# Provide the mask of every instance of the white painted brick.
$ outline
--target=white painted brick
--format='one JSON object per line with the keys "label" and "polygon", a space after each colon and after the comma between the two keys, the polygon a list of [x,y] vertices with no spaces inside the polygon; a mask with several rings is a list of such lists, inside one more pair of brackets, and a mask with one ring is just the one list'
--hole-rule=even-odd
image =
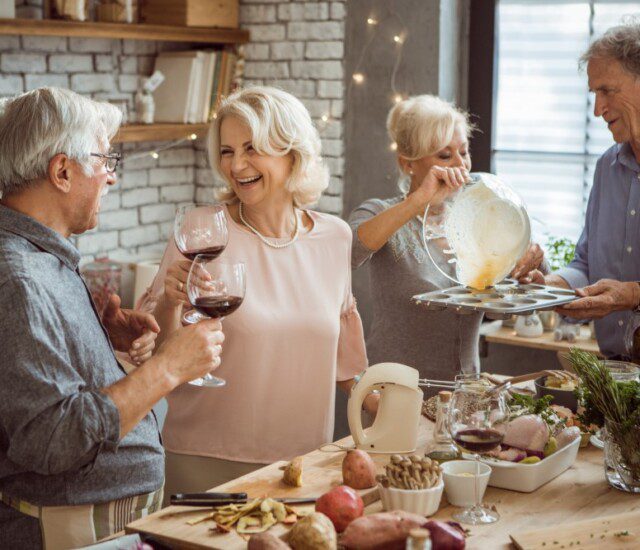
{"label": "white painted brick", "polygon": [[64,88],[69,88],[69,79],[67,75],[55,74],[45,74],[35,75],[29,74],[25,76],[25,90],[31,90],[42,87],[49,86]]}
{"label": "white painted brick", "polygon": [[320,199],[317,207],[319,211],[328,213],[336,215],[341,215],[343,207],[343,202],[342,197],[337,196],[333,196],[323,195]]}
{"label": "white painted brick", "polygon": [[331,176],[342,176],[344,169],[344,158],[334,158],[328,157],[324,160],[329,168]]}
{"label": "white painted brick", "polygon": [[329,7],[328,3],[324,2],[310,2],[304,5],[304,20],[327,20],[329,17]]}
{"label": "white painted brick", "polygon": [[131,55],[146,55],[155,54],[158,50],[157,45],[155,41],[124,40],[123,43],[123,53]]}
{"label": "white painted brick", "polygon": [[138,74],[151,75],[153,71],[155,62],[155,56],[138,56],[137,60],[138,62]]}
{"label": "white painted brick", "polygon": [[183,184],[185,185],[167,186],[160,187],[160,197],[162,202],[180,203],[181,202],[191,202],[194,200],[195,188],[193,184]]}
{"label": "white painted brick", "polygon": [[215,200],[215,195],[213,187],[198,187],[196,190],[196,202],[211,202]]}
{"label": "white painted brick", "polygon": [[328,42],[308,42],[306,48],[306,57],[309,59],[343,59],[344,55],[343,41],[330,41]]}
{"label": "white painted brick", "polygon": [[332,2],[330,8],[330,15],[331,19],[336,20],[344,20],[346,17],[346,3],[338,2]]}
{"label": "white painted brick", "polygon": [[199,169],[196,170],[196,177],[195,182],[196,180],[197,185],[208,186],[214,186],[214,177],[213,172],[208,168]]}
{"label": "white painted brick", "polygon": [[121,193],[122,207],[133,207],[137,206],[157,203],[159,199],[159,194],[157,188],[142,188],[138,189],[130,190]]}
{"label": "white painted brick", "polygon": [[42,8],[33,6],[20,6],[16,8],[16,17],[20,19],[43,19],[43,13]]}
{"label": "white painted brick", "polygon": [[288,41],[286,42],[277,42],[271,43],[271,58],[275,60],[303,59],[305,46],[303,42],[292,42]]}
{"label": "white painted brick", "polygon": [[149,183],[153,186],[158,186],[168,184],[193,183],[194,171],[193,167],[180,167],[178,168],[156,168],[150,170],[150,178]]}
{"label": "white painted brick", "polygon": [[138,58],[134,56],[119,56],[119,65],[121,73],[129,74],[133,74],[138,72]]}
{"label": "white painted brick", "polygon": [[80,253],[84,255],[91,254],[96,254],[109,251],[116,248],[118,245],[118,231],[109,231],[107,232],[100,232],[89,234],[80,235],[77,239],[77,247]]}
{"label": "white painted brick", "polygon": [[342,22],[328,21],[330,22],[291,22],[287,24],[287,35],[289,39],[314,40],[323,40],[344,39],[344,26]]}
{"label": "white painted brick", "polygon": [[245,68],[245,75],[249,78],[285,78],[289,77],[289,68],[287,62],[247,62]]}
{"label": "white painted brick", "polygon": [[155,243],[159,240],[160,236],[158,226],[154,224],[130,229],[127,229],[120,232],[120,246],[127,247],[143,245]]}
{"label": "white painted brick", "polygon": [[6,96],[7,95],[12,95],[23,92],[24,90],[23,78],[18,75],[0,75],[0,95]]}
{"label": "white painted brick", "polygon": [[0,51],[7,52],[7,54],[9,50],[20,50],[20,40],[18,36],[0,36]]}
{"label": "white painted brick", "polygon": [[161,152],[159,159],[159,163],[160,167],[187,166],[193,166],[195,159],[195,151],[191,148],[174,148]]}
{"label": "white painted brick", "polygon": [[6,53],[1,55],[1,68],[2,72],[13,72],[36,73],[41,73],[46,72],[46,59],[45,55],[20,53],[10,54]]}
{"label": "white painted brick", "polygon": [[280,4],[278,7],[278,19],[282,21],[300,21],[304,19],[304,8],[303,4],[297,3],[288,3],[284,4]]}
{"label": "white painted brick", "polygon": [[49,71],[56,73],[68,73],[91,72],[93,69],[93,60],[91,54],[65,54],[61,55],[53,55],[49,56]]}
{"label": "white painted brick", "polygon": [[304,99],[303,102],[312,117],[315,118],[321,117],[324,115],[328,115],[330,110],[330,101],[325,99]]}
{"label": "white painted brick", "polygon": [[322,149],[323,155],[331,157],[340,157],[343,153],[343,144],[342,140],[336,139],[322,139]]}
{"label": "white painted brick", "polygon": [[284,0],[242,0],[244,4],[270,4],[282,2]]}
{"label": "white painted brick", "polygon": [[344,184],[342,178],[338,177],[330,177],[329,185],[326,192],[331,195],[341,195],[344,190]]}
{"label": "white painted brick", "polygon": [[244,24],[249,23],[271,23],[276,21],[276,7],[269,5],[248,5],[240,4],[240,19]]}
{"label": "white painted brick", "polygon": [[269,48],[269,44],[247,44],[245,47],[245,56],[246,60],[268,60],[270,57]]}
{"label": "white painted brick", "polygon": [[209,164],[207,152],[203,150],[197,150],[195,156],[195,163],[198,168],[208,168]]}
{"label": "white painted brick", "polygon": [[145,206],[140,209],[140,219],[142,224],[162,222],[173,220],[175,216],[175,206],[172,204],[161,204],[157,205]]}
{"label": "white painted brick", "polygon": [[[161,239],[165,240],[169,239],[173,239],[174,229],[174,224],[173,219],[171,221],[167,221],[159,224],[160,234]],[[161,252],[161,255],[164,251],[164,248]]]}
{"label": "white painted brick", "polygon": [[80,73],[71,76],[71,88],[75,91],[80,93],[103,92],[110,92],[115,90],[115,80],[113,74]]}
{"label": "white painted brick", "polygon": [[120,184],[122,189],[127,189],[143,187],[147,186],[148,182],[148,175],[149,175],[147,170],[138,170],[128,169],[123,171],[118,180]]}
{"label": "white painted brick", "polygon": [[343,76],[343,69],[341,61],[291,61],[291,76],[295,78],[337,79],[341,79]]}
{"label": "white painted brick", "polygon": [[66,37],[44,36],[22,36],[22,46],[24,50],[31,51],[40,51],[49,53],[58,52],[63,52],[67,51],[67,41]]}
{"label": "white painted brick", "polygon": [[112,189],[106,196],[101,199],[100,208],[100,212],[106,212],[115,210],[119,209],[121,204],[121,200],[120,193]]}
{"label": "white painted brick", "polygon": [[331,116],[335,118],[342,118],[344,110],[344,105],[343,100],[332,100],[331,102],[331,106],[330,113],[331,111]]}
{"label": "white painted brick", "polygon": [[165,250],[166,246],[165,242],[169,236],[162,233],[161,232],[161,236],[164,241],[156,244],[141,246],[137,248],[136,257],[140,258],[155,259],[160,260]]}
{"label": "white painted brick", "polygon": [[[143,155],[145,156],[135,158],[135,159],[130,161],[131,165],[127,166],[127,155],[125,155],[123,163],[122,162],[124,170],[128,168],[135,169],[141,169],[157,167],[158,161],[149,154]],[[130,154],[138,154],[137,147],[130,151]],[[149,149],[153,146],[149,144],[144,144],[146,145],[145,149]]]}
{"label": "white painted brick", "polygon": [[286,30],[284,25],[280,24],[267,24],[263,25],[247,25],[243,27],[251,33],[251,42],[267,42],[280,40],[284,40],[286,35]]}
{"label": "white painted brick", "polygon": [[260,86],[265,85],[265,83],[263,79],[247,79],[245,78],[243,82],[243,87]]}
{"label": "white painted brick", "polygon": [[330,138],[341,138],[342,134],[342,123],[337,120],[330,120],[326,123],[325,123],[320,131],[320,134],[323,139]]}
{"label": "white painted brick", "polygon": [[[96,70],[100,72],[110,72],[114,70],[114,58],[112,55],[108,55],[95,55],[95,62]],[[132,58],[134,61],[135,63],[135,58]]]}
{"label": "white painted brick", "polygon": [[323,98],[342,98],[344,93],[344,85],[342,80],[321,80],[317,82],[318,97]]}
{"label": "white painted brick", "polygon": [[110,39],[102,38],[85,38],[71,37],[69,40],[69,48],[72,52],[95,53],[110,53],[120,48],[117,42]]}
{"label": "white painted brick", "polygon": [[316,96],[315,86],[315,82],[310,80],[275,80],[271,81],[272,86],[277,86],[301,99],[304,98],[312,98]]}
{"label": "white painted brick", "polygon": [[138,75],[125,75],[118,75],[118,87],[121,92],[136,92],[138,88],[139,80]]}
{"label": "white painted brick", "polygon": [[138,213],[137,209],[133,208],[131,209],[122,209],[115,211],[101,213],[99,219],[99,227],[101,231],[110,230],[126,229],[138,226]]}

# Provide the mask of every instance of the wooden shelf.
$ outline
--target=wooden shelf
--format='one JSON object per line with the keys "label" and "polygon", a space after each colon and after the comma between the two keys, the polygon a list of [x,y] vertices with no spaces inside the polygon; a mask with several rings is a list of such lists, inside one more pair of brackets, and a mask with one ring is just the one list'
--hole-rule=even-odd
{"label": "wooden shelf", "polygon": [[103,38],[141,40],[152,40],[183,42],[215,44],[225,44],[246,43],[249,39],[249,32],[241,29],[225,29],[198,27],[188,27],[161,25],[90,22],[81,22],[61,20],[54,20],[10,19],[0,18],[0,35],[28,35]]}
{"label": "wooden shelf", "polygon": [[122,126],[112,143],[121,143],[151,141],[170,141],[177,140],[188,137],[192,134],[196,134],[198,138],[205,137],[209,127],[208,123],[194,124],[186,124],[158,123],[156,124],[131,124]]}

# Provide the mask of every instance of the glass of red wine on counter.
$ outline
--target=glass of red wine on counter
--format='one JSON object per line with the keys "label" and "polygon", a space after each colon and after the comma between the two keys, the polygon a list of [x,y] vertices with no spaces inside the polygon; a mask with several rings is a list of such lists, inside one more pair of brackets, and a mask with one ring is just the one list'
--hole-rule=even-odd
{"label": "glass of red wine on counter", "polygon": [[[222,319],[237,310],[241,305],[245,295],[246,283],[245,265],[240,262],[227,262],[223,260],[217,260],[206,254],[196,255],[192,265],[188,277],[186,289],[189,300],[194,309],[183,316],[183,321],[188,324],[195,323],[205,319]],[[226,385],[226,381],[208,373],[203,377],[189,382],[194,385],[212,387],[218,387]]]}
{"label": "glass of red wine on counter", "polygon": [[213,259],[217,258],[224,250],[228,241],[228,229],[225,214],[222,206],[213,204],[188,204],[178,208],[174,224],[174,239],[179,252],[192,262],[198,254],[204,254]]}
{"label": "glass of red wine on counter", "polygon": [[502,442],[508,418],[508,410],[505,393],[492,391],[493,386],[489,386],[476,374],[456,377],[456,388],[453,393],[449,413],[449,426],[453,440],[462,450],[472,454],[476,464],[474,482],[475,505],[453,515],[453,519],[462,523],[475,525],[493,523],[499,519],[499,514],[495,511],[482,506],[479,495],[480,455],[496,449]]}

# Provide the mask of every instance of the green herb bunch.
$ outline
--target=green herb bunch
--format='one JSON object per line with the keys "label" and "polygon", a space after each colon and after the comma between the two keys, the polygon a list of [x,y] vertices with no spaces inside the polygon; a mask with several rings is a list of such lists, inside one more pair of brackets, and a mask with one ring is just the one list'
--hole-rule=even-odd
{"label": "green herb bunch", "polygon": [[552,270],[557,270],[569,264],[574,257],[576,244],[571,240],[567,238],[561,238],[549,237],[546,247],[547,251],[546,255]]}
{"label": "green herb bunch", "polygon": [[555,412],[550,406],[553,399],[553,395],[546,395],[538,399],[528,395],[520,394],[513,394],[510,405],[510,409],[513,413],[511,418],[528,414],[538,415],[544,420],[552,431],[559,427],[563,427],[567,419],[559,419]]}

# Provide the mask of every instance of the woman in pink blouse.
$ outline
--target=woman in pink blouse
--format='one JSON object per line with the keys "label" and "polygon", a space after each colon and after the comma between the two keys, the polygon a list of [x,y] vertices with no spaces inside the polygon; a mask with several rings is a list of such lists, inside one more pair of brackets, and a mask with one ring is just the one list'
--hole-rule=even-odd
{"label": "woman in pink blouse", "polygon": [[[350,257],[352,236],[348,225],[337,217],[305,209],[318,200],[329,179],[320,155],[322,143],[307,111],[300,101],[284,91],[267,87],[254,87],[236,92],[223,101],[210,130],[208,146],[211,166],[226,184],[219,196],[224,201],[230,236],[223,257],[226,261],[246,263],[247,289],[243,305],[223,322],[225,340],[218,374],[228,382],[224,388],[208,389],[185,384],[168,396],[169,409],[163,433],[167,456],[166,494],[205,490],[271,462],[304,454],[333,439],[335,384],[349,392],[356,375],[367,367],[362,325],[351,291]],[[170,240],[157,277],[142,301],[142,308],[153,312],[161,327],[160,340],[179,327],[183,305],[188,304],[185,288],[190,262],[184,259]],[[370,395],[364,406],[374,413],[378,401]]]}

